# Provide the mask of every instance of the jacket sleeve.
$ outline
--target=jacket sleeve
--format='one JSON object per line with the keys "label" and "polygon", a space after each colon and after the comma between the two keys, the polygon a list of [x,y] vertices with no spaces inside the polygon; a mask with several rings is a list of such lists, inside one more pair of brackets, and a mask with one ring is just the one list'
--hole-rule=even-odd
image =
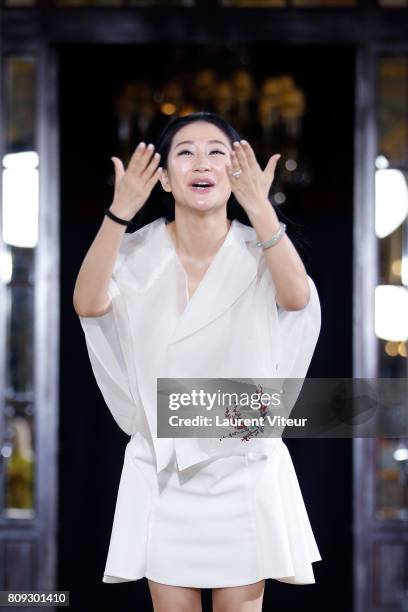
{"label": "jacket sleeve", "polygon": [[308,274],[308,279],[310,290],[310,299],[306,306],[302,309],[294,311],[288,311],[278,307],[278,363],[276,377],[286,381],[283,386],[286,410],[286,415],[288,416],[299,396],[310,365],[321,329],[321,312],[319,296],[314,282]]}
{"label": "jacket sleeve", "polygon": [[294,311],[288,311],[278,307],[279,358],[278,371],[278,375],[287,378],[294,377],[304,378],[310,365],[320,332],[321,326],[321,316],[320,301],[315,284],[311,277],[307,275],[310,291],[310,299],[306,306],[302,309]]}
{"label": "jacket sleeve", "polygon": [[[267,311],[269,341],[272,345],[277,346],[276,357],[277,366],[273,377],[282,378],[305,378],[319,337],[321,325],[321,312],[319,296],[314,282],[311,277],[307,275],[310,291],[310,299],[303,309],[290,311],[281,308],[276,302],[276,288],[265,259],[260,256],[258,275],[260,279],[259,284],[259,293]],[[268,306],[272,301],[274,305],[273,310]]]}
{"label": "jacket sleeve", "polygon": [[122,329],[126,320],[125,307],[118,286],[113,276],[109,282],[108,294],[112,301],[110,310],[105,314],[95,317],[78,316],[85,336],[87,350],[94,376],[104,399],[113,417],[118,425],[126,434],[133,435],[138,429],[138,419],[140,415],[140,399],[133,397],[129,381],[126,354],[124,347],[123,333],[129,333]]}

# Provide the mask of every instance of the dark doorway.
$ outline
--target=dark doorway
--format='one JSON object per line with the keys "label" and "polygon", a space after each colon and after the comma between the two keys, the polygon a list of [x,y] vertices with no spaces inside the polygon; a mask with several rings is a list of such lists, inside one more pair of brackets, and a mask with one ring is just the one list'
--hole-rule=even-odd
{"label": "dark doorway", "polygon": [[[119,152],[117,98],[128,80],[144,78],[156,86],[172,77],[187,82],[194,71],[208,67],[227,80],[232,71],[243,65],[259,81],[266,76],[291,75],[305,96],[306,110],[302,122],[301,148],[310,178],[308,184],[285,186],[286,201],[281,211],[292,221],[292,237],[319,292],[322,310],[322,330],[308,376],[325,377],[352,377],[352,231],[354,107],[354,48],[342,46],[282,46],[259,44],[244,47],[155,45],[121,46],[61,46],[60,51],[61,256],[61,339],[60,430],[59,589],[71,590],[71,609],[81,611],[94,606],[100,610],[147,611],[152,609],[146,579],[121,585],[108,585],[101,582],[108,546],[125,445],[128,440],[112,420],[93,378],[80,325],[72,306],[72,296],[76,274],[102,220],[103,208],[111,202],[113,170],[110,158]],[[317,583],[300,588],[268,579],[263,610],[309,610],[326,612],[328,603],[332,612],[352,610],[352,440],[287,440],[323,561],[313,564]],[[245,139],[260,139],[260,130],[255,113],[246,125]],[[152,125],[152,139],[168,118],[161,114]],[[136,145],[142,133],[136,130],[132,134]],[[205,606],[210,600],[210,592],[204,592]],[[280,151],[272,148],[269,155]]]}

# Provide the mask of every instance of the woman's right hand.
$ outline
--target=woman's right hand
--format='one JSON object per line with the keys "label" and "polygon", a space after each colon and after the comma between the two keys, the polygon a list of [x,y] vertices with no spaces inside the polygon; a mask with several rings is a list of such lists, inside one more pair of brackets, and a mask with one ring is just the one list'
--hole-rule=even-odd
{"label": "woman's right hand", "polygon": [[136,148],[130,159],[127,169],[125,170],[122,161],[116,157],[111,157],[115,170],[115,178],[114,197],[110,209],[115,214],[127,220],[131,220],[139,210],[143,207],[160,175],[162,169],[158,166],[160,159],[160,153],[153,154],[154,148],[153,144],[146,145],[142,141]]}

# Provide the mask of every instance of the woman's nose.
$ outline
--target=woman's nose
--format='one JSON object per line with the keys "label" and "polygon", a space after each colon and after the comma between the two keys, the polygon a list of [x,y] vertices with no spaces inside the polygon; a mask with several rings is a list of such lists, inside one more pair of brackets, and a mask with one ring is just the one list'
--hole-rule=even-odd
{"label": "woman's nose", "polygon": [[194,165],[197,169],[205,169],[209,167],[210,163],[206,155],[204,154],[198,154],[196,157]]}

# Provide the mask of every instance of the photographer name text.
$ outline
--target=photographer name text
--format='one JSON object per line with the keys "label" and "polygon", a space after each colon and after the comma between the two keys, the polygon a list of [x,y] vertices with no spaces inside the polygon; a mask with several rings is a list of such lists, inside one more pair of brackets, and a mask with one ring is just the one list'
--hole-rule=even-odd
{"label": "photographer name text", "polygon": [[308,420],[307,418],[289,418],[277,415],[264,417],[228,418],[218,416],[211,417],[200,415],[193,417],[181,417],[174,415],[169,418],[170,427],[211,427],[215,426],[230,427],[263,427],[266,422],[272,427],[276,426],[303,427]]}

